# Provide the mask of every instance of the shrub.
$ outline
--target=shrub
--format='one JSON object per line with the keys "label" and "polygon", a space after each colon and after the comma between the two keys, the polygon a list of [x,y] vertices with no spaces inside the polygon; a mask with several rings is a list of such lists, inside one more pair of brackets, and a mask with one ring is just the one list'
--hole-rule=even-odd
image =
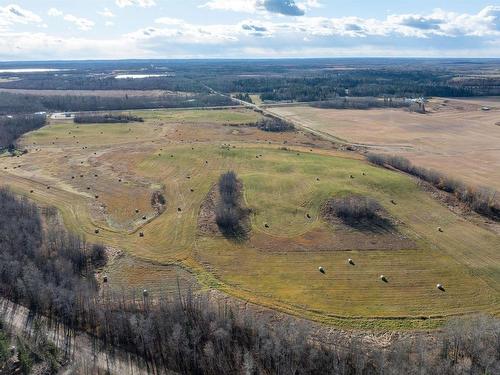
{"label": "shrub", "polygon": [[143,118],[131,115],[119,114],[79,114],[74,117],[74,122],[79,124],[102,123],[121,123],[140,122],[144,122]]}
{"label": "shrub", "polygon": [[261,130],[271,132],[282,132],[291,131],[295,129],[294,125],[289,122],[273,117],[267,117],[257,122],[257,127]]}
{"label": "shrub", "polygon": [[96,268],[104,266],[107,262],[108,261],[108,257],[104,246],[99,244],[95,244],[91,247],[89,256],[92,264]]}

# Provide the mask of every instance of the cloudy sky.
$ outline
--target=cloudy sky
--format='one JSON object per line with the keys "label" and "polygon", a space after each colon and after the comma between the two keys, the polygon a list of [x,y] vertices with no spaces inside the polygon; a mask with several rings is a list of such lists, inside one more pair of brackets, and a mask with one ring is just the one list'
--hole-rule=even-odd
{"label": "cloudy sky", "polygon": [[500,57],[500,2],[477,0],[420,0],[416,1],[394,0],[195,0],[18,0],[6,1],[0,0],[0,60],[108,59],[113,58],[236,58],[398,56],[405,57]]}

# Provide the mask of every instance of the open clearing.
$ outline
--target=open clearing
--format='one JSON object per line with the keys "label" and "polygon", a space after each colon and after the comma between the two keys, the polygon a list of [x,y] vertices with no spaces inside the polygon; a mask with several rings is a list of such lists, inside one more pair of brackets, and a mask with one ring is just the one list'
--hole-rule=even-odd
{"label": "open clearing", "polygon": [[[308,106],[287,106],[270,108],[271,111],[316,130],[332,135],[349,142],[367,145],[375,151],[402,155],[413,161],[416,165],[434,168],[444,173],[475,185],[489,186],[500,190],[500,111],[500,102],[496,97],[466,99],[432,99],[426,107],[429,113],[424,115],[410,112],[400,109],[342,110],[313,108]],[[482,106],[487,106],[490,110],[482,110]]]}
{"label": "open clearing", "polygon": [[[245,300],[327,323],[356,328],[429,328],[437,326],[448,316],[484,311],[496,314],[500,313],[500,236],[452,212],[419,187],[415,180],[402,174],[368,165],[356,154],[336,151],[331,143],[302,132],[268,133],[246,125],[259,119],[257,112],[241,110],[204,110],[134,111],[130,112],[145,119],[144,123],[76,125],[68,121],[54,121],[44,128],[26,135],[20,143],[30,152],[20,157],[0,157],[0,182],[44,205],[53,205],[59,209],[68,228],[85,236],[90,242],[100,242],[126,252],[126,256],[114,260],[109,267],[110,283],[158,292],[175,290],[178,280],[187,285],[197,282],[201,287],[218,289]],[[220,236],[203,233],[198,229],[198,217],[205,198],[222,173],[234,169],[243,182],[245,204],[252,209],[250,240],[238,243]],[[327,199],[355,193],[376,199],[397,222],[396,230],[387,233],[371,234],[324,222],[320,214],[321,206]],[[158,214],[151,205],[151,194],[160,190],[167,200],[165,212]],[[318,116],[315,109],[301,108],[302,112]],[[445,292],[436,289],[438,283],[445,285]],[[387,275],[387,284],[378,278],[381,274]],[[394,112],[399,116],[421,116],[404,113]],[[356,265],[346,262],[351,257]],[[398,133],[393,131],[394,143]],[[340,111],[347,117],[349,111]]]}

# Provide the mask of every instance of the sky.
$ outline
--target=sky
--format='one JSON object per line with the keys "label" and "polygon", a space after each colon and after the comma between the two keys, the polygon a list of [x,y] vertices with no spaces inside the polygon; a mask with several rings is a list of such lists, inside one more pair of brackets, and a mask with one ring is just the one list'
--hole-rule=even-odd
{"label": "sky", "polygon": [[0,0],[0,61],[28,60],[124,59],[129,58],[239,58],[322,57],[500,57],[500,2],[476,0],[420,0],[416,1],[394,0],[383,1],[369,0],[153,0],[14,0],[8,1]]}

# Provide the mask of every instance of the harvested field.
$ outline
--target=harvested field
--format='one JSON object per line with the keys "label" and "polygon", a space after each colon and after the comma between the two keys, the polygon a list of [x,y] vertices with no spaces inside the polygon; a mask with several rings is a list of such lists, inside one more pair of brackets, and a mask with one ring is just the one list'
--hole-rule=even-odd
{"label": "harvested field", "polygon": [[80,96],[90,96],[113,97],[158,97],[167,94],[173,94],[169,91],[159,90],[45,90],[23,89],[12,89],[0,88],[0,92],[4,92],[14,94],[32,95],[49,96],[59,96],[63,95]]}
{"label": "harvested field", "polygon": [[[429,113],[424,115],[397,109],[345,110],[320,109],[301,106],[287,106],[271,108],[273,112],[311,128],[334,136],[352,143],[364,145],[376,152],[383,152],[405,156],[417,165],[435,169],[472,184],[478,184],[500,189],[500,127],[496,126],[500,118],[500,99],[491,98],[457,99],[433,99],[426,106]],[[482,110],[484,106],[490,107],[488,111]]]}
{"label": "harvested field", "polygon": [[[143,123],[119,124],[91,124],[79,127],[69,121],[58,121],[24,136],[19,143],[29,151],[20,157],[0,157],[0,182],[38,202],[58,208],[66,226],[88,240],[123,250],[124,255],[115,259],[108,268],[110,287],[132,286],[136,290],[149,289],[154,296],[177,289],[177,277],[188,286],[217,289],[241,299],[327,323],[358,328],[430,328],[438,326],[447,316],[483,312],[499,313],[500,289],[500,237],[495,233],[453,212],[418,185],[416,181],[400,173],[369,165],[357,154],[340,152],[329,142],[299,131],[271,133],[243,125],[258,120],[261,115],[247,110],[131,111],[133,115],[145,118]],[[221,174],[231,170],[236,172],[244,187],[242,200],[251,210],[250,218],[251,234],[246,242],[231,241],[217,234],[210,222],[214,219],[210,206],[216,199],[213,190]],[[323,220],[320,209],[328,198],[356,194],[375,199],[394,220],[394,231],[380,233],[363,231]],[[167,204],[160,211],[152,204],[152,195],[161,190]],[[446,285],[446,293],[435,289],[438,283]],[[381,274],[387,275],[388,283],[378,281]],[[349,258],[355,259],[355,266],[346,263]],[[325,275],[318,272],[319,265],[325,268]]]}

